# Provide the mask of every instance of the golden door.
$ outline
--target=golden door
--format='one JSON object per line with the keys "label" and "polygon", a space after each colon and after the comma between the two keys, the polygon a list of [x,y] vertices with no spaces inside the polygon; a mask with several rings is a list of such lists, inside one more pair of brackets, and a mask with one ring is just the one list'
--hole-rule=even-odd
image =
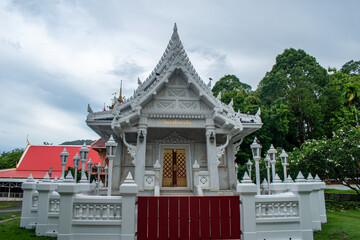
{"label": "golden door", "polygon": [[164,149],[163,165],[163,169],[162,186],[165,187],[186,187],[187,185],[186,166],[186,158],[185,149]]}

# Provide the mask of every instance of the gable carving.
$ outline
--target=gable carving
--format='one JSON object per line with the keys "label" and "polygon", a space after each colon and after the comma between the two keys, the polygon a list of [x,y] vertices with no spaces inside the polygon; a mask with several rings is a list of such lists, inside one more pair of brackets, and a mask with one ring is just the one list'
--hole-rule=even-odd
{"label": "gable carving", "polygon": [[169,135],[167,136],[162,139],[155,140],[155,143],[158,144],[194,144],[194,140],[187,139],[178,134],[176,131],[174,131]]}

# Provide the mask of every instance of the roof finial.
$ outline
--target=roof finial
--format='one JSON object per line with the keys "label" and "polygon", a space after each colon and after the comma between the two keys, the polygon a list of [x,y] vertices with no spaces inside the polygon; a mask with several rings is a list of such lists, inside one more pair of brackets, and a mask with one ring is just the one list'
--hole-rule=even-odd
{"label": "roof finial", "polygon": [[173,30],[175,32],[177,32],[177,24],[175,22]]}
{"label": "roof finial", "polygon": [[104,102],[104,107],[103,111],[106,111],[105,104]]}
{"label": "roof finial", "polygon": [[31,145],[28,139],[28,135],[29,136],[28,134],[26,138],[27,142],[27,146]]}
{"label": "roof finial", "polygon": [[119,103],[123,103],[122,90],[122,81],[121,79],[120,93],[118,101]]}

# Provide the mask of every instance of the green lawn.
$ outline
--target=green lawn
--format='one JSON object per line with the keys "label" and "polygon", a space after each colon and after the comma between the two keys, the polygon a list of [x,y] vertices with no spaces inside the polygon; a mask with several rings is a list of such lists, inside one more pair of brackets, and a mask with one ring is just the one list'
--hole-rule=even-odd
{"label": "green lawn", "polygon": [[326,193],[330,193],[345,194],[357,194],[355,190],[350,190],[352,189],[347,190],[343,190],[331,189],[325,189],[324,192]]}
{"label": "green lawn", "polygon": [[22,205],[22,201],[1,201],[0,204],[0,209],[12,208],[15,207],[20,206]]}
{"label": "green lawn", "polygon": [[360,202],[350,202],[330,200],[326,202],[327,212],[327,217],[328,223],[322,225],[322,231],[314,233],[314,240],[330,240],[334,239],[339,240],[360,240]]}

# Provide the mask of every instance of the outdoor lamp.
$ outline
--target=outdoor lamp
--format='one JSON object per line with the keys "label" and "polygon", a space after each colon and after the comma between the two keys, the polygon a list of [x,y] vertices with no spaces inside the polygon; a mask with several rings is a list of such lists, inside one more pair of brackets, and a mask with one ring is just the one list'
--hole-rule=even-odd
{"label": "outdoor lamp", "polygon": [[139,140],[141,142],[145,141],[144,140],[144,136],[143,131],[140,131]]}
{"label": "outdoor lamp", "polygon": [[109,139],[105,144],[106,148],[106,153],[107,157],[114,157],[115,155],[117,144],[114,140],[113,136],[111,135]]}
{"label": "outdoor lamp", "polygon": [[262,146],[259,141],[258,141],[256,137],[255,136],[253,143],[251,145],[252,154],[254,159],[259,158],[260,158]]}
{"label": "outdoor lamp", "polygon": [[93,163],[91,159],[91,157],[87,163],[88,171],[88,176],[89,174],[88,178],[90,178],[88,180],[90,184],[91,181],[91,175],[92,171]]}
{"label": "outdoor lamp", "polygon": [[105,182],[104,186],[106,187],[107,186],[107,182],[108,170],[108,165],[106,165],[104,169],[105,175]]}
{"label": "outdoor lamp", "polygon": [[277,151],[274,147],[273,144],[271,144],[270,149],[269,148],[268,153],[270,157],[270,161],[272,169],[272,179],[274,182],[275,175],[275,171],[276,157]]}
{"label": "outdoor lamp", "polygon": [[260,189],[260,177],[259,162],[261,153],[261,149],[262,147],[260,143],[259,142],[255,136],[253,143],[251,144],[251,148],[254,160],[255,160],[256,176],[257,194],[258,195],[260,195],[261,194]]}
{"label": "outdoor lamp", "polygon": [[[117,144],[114,139],[112,135],[111,135],[108,141],[105,145],[107,150],[107,156],[109,161],[109,165],[107,171],[106,169],[107,173],[105,173],[105,177],[108,179],[105,179],[105,187],[107,182],[108,191],[107,194],[109,196],[111,196],[112,183],[113,163],[115,156]],[[139,136],[139,140],[140,142],[144,141],[144,136],[143,131],[141,131]],[[107,174],[108,172],[108,176],[107,178]]]}
{"label": "outdoor lamp", "polygon": [[251,180],[251,172],[253,163],[250,161],[250,160],[249,158],[247,164],[246,162],[248,174]]}
{"label": "outdoor lamp", "polygon": [[85,173],[85,166],[87,159],[89,151],[88,146],[87,148],[85,141],[82,147],[81,147],[79,151],[80,153],[80,157],[81,161],[80,159],[82,165],[81,170],[81,178],[80,182],[82,183],[86,183],[87,181]]}
{"label": "outdoor lamp", "polygon": [[288,154],[286,153],[284,149],[283,148],[281,155],[280,153],[280,157],[284,171],[284,182],[287,182],[287,167],[288,163],[287,162]]}
{"label": "outdoor lamp", "polygon": [[86,143],[84,142],[82,147],[81,147],[79,151],[80,153],[80,157],[81,159],[85,159],[85,161],[88,157],[88,154],[90,150],[88,148],[86,145]]}
{"label": "outdoor lamp", "polygon": [[65,166],[67,163],[68,158],[69,154],[66,150],[66,148],[64,148],[62,152],[60,154],[62,169],[62,174],[60,179],[63,180],[64,180]]}
{"label": "outdoor lamp", "polygon": [[214,134],[214,132],[211,132],[211,134],[209,138],[210,142],[213,143],[214,143],[215,139]]}
{"label": "outdoor lamp", "polygon": [[270,158],[269,154],[267,154],[264,160],[267,171],[267,180],[268,190],[268,194],[270,194]]}
{"label": "outdoor lamp", "polygon": [[73,159],[74,166],[75,170],[75,175],[74,173],[75,177],[75,184],[77,181],[77,170],[79,166],[80,158],[78,154],[77,152]]}

